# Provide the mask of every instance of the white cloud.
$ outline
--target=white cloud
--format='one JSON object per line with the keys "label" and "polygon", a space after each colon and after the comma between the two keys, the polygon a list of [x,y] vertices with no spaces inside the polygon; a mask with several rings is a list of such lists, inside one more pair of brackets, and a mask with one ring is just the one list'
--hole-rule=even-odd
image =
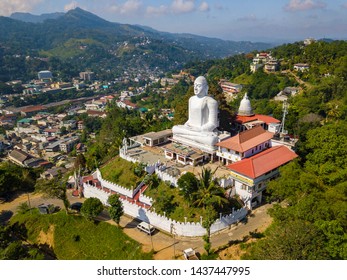
{"label": "white cloud", "polygon": [[255,22],[259,20],[256,15],[252,14],[248,15],[241,17],[236,20],[240,21],[253,22]]}
{"label": "white cloud", "polygon": [[78,3],[75,1],[70,2],[72,3],[67,4],[64,6],[64,10],[67,11],[74,9],[77,7],[78,7]]}
{"label": "white cloud", "polygon": [[186,13],[194,11],[195,7],[195,0],[173,0],[172,5],[171,3],[171,8],[174,13]]}
{"label": "white cloud", "polygon": [[286,5],[284,9],[291,12],[307,10],[318,9],[322,9],[326,7],[326,4],[320,1],[308,0],[290,0],[290,2]]}
{"label": "white cloud", "polygon": [[8,16],[15,12],[31,12],[36,5],[43,1],[44,0],[1,0],[0,3],[0,15]]}
{"label": "white cloud", "polygon": [[140,0],[128,0],[122,4],[116,4],[110,7],[111,11],[122,14],[130,14],[138,12],[142,6],[142,1]]}
{"label": "white cloud", "polygon": [[162,5],[158,7],[148,6],[146,10],[146,14],[148,15],[152,15],[159,16],[167,14],[169,9],[168,8],[167,6],[163,5]]}
{"label": "white cloud", "polygon": [[199,11],[204,12],[206,12],[210,10],[210,8],[207,2],[206,3],[205,1],[201,3],[199,7]]}

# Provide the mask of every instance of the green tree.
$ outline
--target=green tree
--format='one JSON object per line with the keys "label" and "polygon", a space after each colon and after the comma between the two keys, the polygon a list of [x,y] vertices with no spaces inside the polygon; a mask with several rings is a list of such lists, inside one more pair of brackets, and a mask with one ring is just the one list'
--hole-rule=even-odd
{"label": "green tree", "polygon": [[92,198],[87,198],[84,202],[81,208],[81,214],[89,220],[93,220],[95,218],[103,211],[104,207],[101,201],[97,198],[90,197]]}
{"label": "green tree", "polygon": [[206,208],[205,215],[203,220],[202,225],[206,230],[207,232],[203,239],[205,242],[204,247],[206,251],[206,252],[208,256],[211,252],[211,244],[210,239],[211,233],[210,231],[211,227],[216,220],[218,216],[218,214],[212,205],[208,205]]}
{"label": "green tree", "polygon": [[326,259],[328,257],[325,246],[324,237],[321,231],[314,225],[308,222],[300,220],[296,220],[294,221],[288,221],[274,225],[266,232],[266,237],[257,242],[254,246],[252,246],[248,253],[241,258],[245,259],[268,260],[306,260],[308,259],[313,260]]}
{"label": "green tree", "polygon": [[219,184],[216,178],[213,177],[216,171],[215,169],[212,173],[211,169],[207,169],[203,168],[199,178],[199,185],[198,189],[194,195],[197,197],[194,203],[196,206],[205,208],[210,205],[216,207],[228,203],[228,201],[225,196],[224,190]]}
{"label": "green tree", "polygon": [[158,195],[155,202],[155,207],[157,212],[169,214],[175,211],[175,210],[177,206],[177,202],[174,201],[174,195],[166,192],[164,191],[159,191]]}
{"label": "green tree", "polygon": [[177,184],[181,194],[183,195],[184,199],[190,203],[192,203],[195,199],[195,195],[198,190],[198,180],[193,173],[189,172],[187,172],[178,179]]}
{"label": "green tree", "polygon": [[27,251],[25,247],[23,245],[21,241],[14,241],[9,244],[3,252],[2,257],[2,259],[7,260],[18,260],[27,258]]}
{"label": "green tree", "polygon": [[78,168],[84,169],[86,166],[86,160],[83,154],[78,154],[75,159],[74,166],[75,169],[80,169]]}
{"label": "green tree", "polygon": [[112,219],[118,224],[119,224],[121,216],[124,214],[123,207],[122,203],[118,194],[114,194],[109,196],[107,203],[111,205],[110,206],[108,209],[109,214]]}
{"label": "green tree", "polygon": [[56,198],[62,200],[66,211],[67,212],[70,204],[68,199],[67,196],[66,182],[65,178],[64,181],[61,176],[57,176],[59,177],[49,180],[43,179],[37,180],[35,187],[36,191],[40,192],[51,198]]}

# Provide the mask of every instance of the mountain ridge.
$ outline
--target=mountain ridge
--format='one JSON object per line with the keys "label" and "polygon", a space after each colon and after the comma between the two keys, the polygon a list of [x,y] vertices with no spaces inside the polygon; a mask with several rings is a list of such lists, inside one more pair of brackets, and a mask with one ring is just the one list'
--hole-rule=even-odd
{"label": "mountain ridge", "polygon": [[143,69],[160,69],[160,71],[165,72],[177,69],[188,62],[226,57],[241,53],[247,53],[256,50],[267,50],[273,45],[265,43],[255,43],[244,41],[238,42],[206,37],[192,34],[162,32],[151,28],[138,25],[125,24],[108,21],[79,7],[55,18],[48,18],[41,22],[26,22],[8,17],[0,17],[0,62],[2,56],[20,55],[34,57],[50,58],[54,57],[74,65],[76,69],[107,69],[114,72],[118,72],[133,68],[134,65]]}

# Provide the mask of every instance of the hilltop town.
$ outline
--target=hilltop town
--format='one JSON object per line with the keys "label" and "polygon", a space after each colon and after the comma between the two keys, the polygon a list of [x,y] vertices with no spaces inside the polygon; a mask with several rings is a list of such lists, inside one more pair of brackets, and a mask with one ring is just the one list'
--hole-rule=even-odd
{"label": "hilltop town", "polygon": [[[277,231],[305,232],[306,227],[310,229],[308,240],[314,244],[336,238],[344,243],[343,198],[341,194],[344,175],[344,146],[340,144],[346,136],[342,129],[346,115],[345,92],[345,57],[339,50],[346,48],[346,42],[320,42],[311,39],[265,51],[242,54],[219,60],[195,62],[166,73],[161,70],[128,68],[116,77],[99,79],[98,71],[84,70],[73,77],[61,78],[57,69],[40,68],[35,79],[6,81],[1,83],[1,137],[0,141],[2,182],[0,196],[5,207],[19,192],[41,192],[61,200],[72,223],[81,224],[74,217],[100,218],[109,219],[112,207],[109,197],[117,197],[121,206],[118,214],[133,218],[137,225],[147,225],[138,234],[158,232],[168,234],[174,238],[204,237],[205,258],[213,257],[218,248],[211,248],[211,236],[245,223],[261,207],[272,204],[273,225],[264,239],[262,233],[250,233],[248,237],[258,240],[244,252],[244,258],[266,258],[259,248],[271,248],[270,257],[276,258],[278,250],[289,258],[344,257],[343,253],[330,248],[303,256],[304,243],[300,243],[294,255],[290,249],[292,235],[288,234],[283,242],[287,247],[280,249],[271,246],[279,241]],[[100,203],[98,215],[93,216],[81,204],[77,211],[68,205],[71,199],[87,205],[89,201]],[[22,206],[22,214],[14,215],[13,220],[29,216],[30,205]],[[51,213],[47,204],[34,213],[38,221],[41,213]],[[78,246],[78,241],[84,233],[71,236],[72,246]],[[320,60],[311,55],[318,51],[322,53]],[[331,217],[324,216],[325,207],[330,209]],[[312,212],[313,207],[320,209],[310,215],[301,214]],[[197,91],[200,86],[205,89],[204,94]],[[64,213],[60,210],[55,217],[62,217]],[[331,144],[337,153],[331,153]],[[57,249],[59,256],[67,257]],[[12,218],[4,221],[11,224]],[[153,256],[141,255],[144,259]]]}

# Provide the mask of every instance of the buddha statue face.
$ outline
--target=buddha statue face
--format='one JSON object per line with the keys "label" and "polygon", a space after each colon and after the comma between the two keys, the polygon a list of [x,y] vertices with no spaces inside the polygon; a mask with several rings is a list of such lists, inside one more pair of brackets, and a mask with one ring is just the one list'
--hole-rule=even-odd
{"label": "buddha statue face", "polygon": [[202,76],[200,76],[195,80],[194,85],[194,91],[195,95],[199,96],[200,97],[206,96],[208,91],[208,85],[206,79]]}

